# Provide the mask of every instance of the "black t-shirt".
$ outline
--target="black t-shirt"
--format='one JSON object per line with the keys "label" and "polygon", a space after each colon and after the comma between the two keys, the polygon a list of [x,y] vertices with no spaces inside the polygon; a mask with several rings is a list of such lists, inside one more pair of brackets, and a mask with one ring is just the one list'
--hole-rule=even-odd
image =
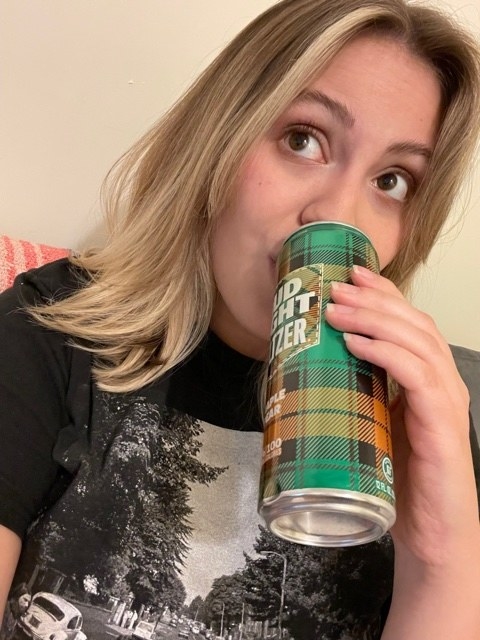
{"label": "black t-shirt", "polygon": [[[232,350],[210,332],[187,362],[160,380],[132,393],[109,393],[99,390],[91,376],[91,353],[72,347],[66,335],[37,326],[23,309],[26,304],[67,295],[79,286],[76,270],[64,259],[19,277],[14,287],[0,296],[0,523],[24,537],[24,545],[0,638],[28,638],[46,640],[100,640],[132,634],[140,640],[219,637],[248,640],[274,636],[280,621],[285,639],[371,639],[380,637],[382,618],[391,593],[393,550],[389,535],[369,545],[340,549],[320,549],[284,542],[267,531],[257,513],[258,483],[261,460],[262,430],[257,401],[257,380],[263,365]],[[33,597],[26,613],[18,613],[18,598],[26,589]]]}

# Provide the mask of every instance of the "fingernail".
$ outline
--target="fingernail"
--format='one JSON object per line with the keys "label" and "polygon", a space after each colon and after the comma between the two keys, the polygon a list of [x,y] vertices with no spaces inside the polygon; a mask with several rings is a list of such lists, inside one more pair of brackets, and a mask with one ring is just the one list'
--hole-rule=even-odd
{"label": "fingernail", "polygon": [[359,288],[355,286],[341,281],[334,281],[332,282],[331,283],[331,288],[334,292],[337,291],[342,291],[348,293],[357,293]]}
{"label": "fingernail", "polygon": [[370,338],[357,334],[345,333],[343,333],[343,336],[346,343],[360,344],[364,344],[368,342],[370,342]]}
{"label": "fingernail", "polygon": [[364,267],[354,264],[352,270],[353,272],[367,279],[372,278],[374,274],[372,271]]}
{"label": "fingernail", "polygon": [[345,314],[351,314],[354,312],[354,308],[349,306],[338,304],[332,303],[328,303],[326,306],[326,310],[333,313],[336,313],[344,315]]}

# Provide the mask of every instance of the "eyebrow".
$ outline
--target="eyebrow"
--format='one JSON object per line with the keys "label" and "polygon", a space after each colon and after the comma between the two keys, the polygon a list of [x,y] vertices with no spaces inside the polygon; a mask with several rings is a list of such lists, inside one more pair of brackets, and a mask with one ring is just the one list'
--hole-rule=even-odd
{"label": "eyebrow", "polygon": [[[302,92],[295,98],[294,103],[315,103],[327,109],[333,116],[336,119],[347,128],[352,128],[355,124],[355,118],[346,105],[328,96],[322,92],[317,90],[310,89]],[[429,146],[415,141],[406,141],[404,142],[394,143],[387,148],[387,153],[404,153],[422,156],[427,159],[431,158],[433,151]]]}
{"label": "eyebrow", "polygon": [[347,107],[342,103],[317,90],[304,90],[294,101],[294,103],[315,103],[324,107],[338,120],[345,126],[348,128],[352,128],[355,123],[355,119]]}
{"label": "eyebrow", "polygon": [[428,146],[414,141],[395,143],[389,146],[387,150],[388,153],[397,153],[401,154],[404,153],[423,156],[427,159],[431,158],[433,153],[432,149]]}

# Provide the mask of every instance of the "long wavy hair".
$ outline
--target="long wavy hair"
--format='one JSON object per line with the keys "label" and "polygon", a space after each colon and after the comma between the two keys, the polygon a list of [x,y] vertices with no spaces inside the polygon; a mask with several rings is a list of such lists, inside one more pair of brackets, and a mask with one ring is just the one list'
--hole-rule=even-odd
{"label": "long wavy hair", "polygon": [[32,309],[33,316],[42,324],[70,335],[77,345],[94,353],[94,373],[100,388],[112,391],[132,391],[154,380],[185,359],[203,339],[210,322],[216,290],[210,263],[210,237],[219,213],[228,206],[236,176],[246,154],[298,94],[319,74],[339,50],[360,34],[374,32],[397,40],[434,69],[442,89],[442,110],[437,142],[424,180],[408,207],[399,253],[383,272],[405,291],[417,267],[425,261],[451,209],[475,150],[480,118],[480,56],[474,40],[454,22],[434,8],[397,0],[282,0],[249,24],[223,51],[160,121],[133,146],[110,171],[103,188],[103,199],[108,226],[108,240],[103,248],[71,258],[87,275],[79,290],[69,298]]}

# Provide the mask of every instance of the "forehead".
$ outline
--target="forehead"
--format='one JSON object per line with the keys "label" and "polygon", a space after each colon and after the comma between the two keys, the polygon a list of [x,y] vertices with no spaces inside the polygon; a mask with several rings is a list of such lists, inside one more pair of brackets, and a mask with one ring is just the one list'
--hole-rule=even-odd
{"label": "forehead", "polygon": [[[383,36],[363,35],[345,45],[331,61],[308,85],[293,102],[293,106],[304,103],[315,103],[315,93],[325,96],[320,105],[342,120],[345,126],[350,126],[369,115],[371,119],[377,118],[379,127],[386,128],[396,122],[399,129],[420,128],[423,135],[431,141],[437,129],[440,111],[441,88],[435,69],[422,58],[414,54],[403,44],[397,40]],[[329,100],[336,105],[334,110],[327,104]]]}

